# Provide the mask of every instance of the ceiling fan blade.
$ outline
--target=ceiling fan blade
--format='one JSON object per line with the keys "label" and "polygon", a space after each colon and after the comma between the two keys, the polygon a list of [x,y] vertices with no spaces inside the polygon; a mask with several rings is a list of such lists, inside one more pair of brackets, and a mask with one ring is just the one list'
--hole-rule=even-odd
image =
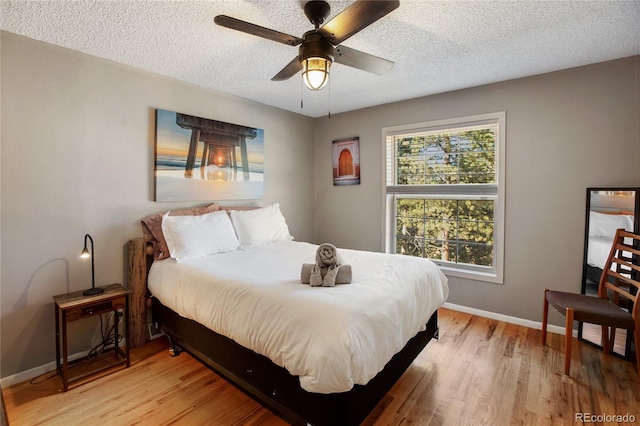
{"label": "ceiling fan blade", "polygon": [[302,70],[302,64],[297,56],[270,80],[275,81],[283,81],[288,79],[292,77],[300,71]]}
{"label": "ceiling fan blade", "polygon": [[399,0],[385,1],[381,1],[358,0],[333,18],[322,27],[318,31],[325,35],[334,46],[340,44],[348,38],[399,7]]}
{"label": "ceiling fan blade", "polygon": [[214,18],[214,22],[218,25],[267,39],[293,46],[299,45],[303,40],[294,36],[257,25],[244,21],[224,15],[219,15]]}
{"label": "ceiling fan blade", "polygon": [[335,62],[379,75],[386,73],[393,67],[394,62],[341,45],[335,48]]}

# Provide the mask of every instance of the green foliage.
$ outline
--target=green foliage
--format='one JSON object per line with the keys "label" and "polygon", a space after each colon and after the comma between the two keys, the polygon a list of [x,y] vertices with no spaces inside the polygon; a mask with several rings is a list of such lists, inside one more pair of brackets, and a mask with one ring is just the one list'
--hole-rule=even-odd
{"label": "green foliage", "polygon": [[431,134],[405,138],[397,140],[396,165],[398,178],[397,185],[463,184],[486,183],[495,183],[495,129],[478,130],[455,133]]}
{"label": "green foliage", "polygon": [[[489,266],[493,265],[494,219],[494,202],[490,200],[443,199],[431,199],[399,198],[397,202],[396,252],[410,255],[476,265]],[[495,183],[495,133],[493,128],[455,133],[431,134],[397,140],[396,164],[397,170],[397,185],[488,184]]]}

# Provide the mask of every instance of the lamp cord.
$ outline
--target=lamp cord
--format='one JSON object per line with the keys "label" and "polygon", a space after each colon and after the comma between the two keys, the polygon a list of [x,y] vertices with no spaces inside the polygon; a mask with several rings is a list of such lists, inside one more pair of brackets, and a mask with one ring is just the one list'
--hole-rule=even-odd
{"label": "lamp cord", "polygon": [[[86,360],[92,359],[98,356],[110,348],[111,345],[115,346],[121,342],[123,337],[116,332],[115,327],[115,322],[112,324],[110,329],[105,332],[103,321],[103,317],[104,316],[100,315],[102,342],[92,348],[86,356]],[[114,313],[112,312],[107,322],[107,327],[111,321],[113,317]],[[115,315],[121,315],[119,312]]]}

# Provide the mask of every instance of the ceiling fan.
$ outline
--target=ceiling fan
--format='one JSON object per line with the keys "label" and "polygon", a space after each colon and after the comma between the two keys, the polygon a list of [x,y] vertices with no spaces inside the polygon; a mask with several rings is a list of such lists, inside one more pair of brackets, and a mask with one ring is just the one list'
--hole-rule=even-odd
{"label": "ceiling fan", "polygon": [[274,81],[281,81],[289,79],[301,70],[303,71],[303,80],[310,90],[320,90],[328,82],[330,65],[335,62],[362,70],[380,75],[392,69],[394,62],[343,46],[342,42],[399,7],[399,0],[389,1],[357,0],[321,27],[330,12],[330,5],[325,0],[312,0],[305,3],[304,8],[305,15],[316,28],[306,32],[300,38],[224,15],[215,16],[214,22],[222,26],[292,46],[300,46],[298,55],[271,79]]}

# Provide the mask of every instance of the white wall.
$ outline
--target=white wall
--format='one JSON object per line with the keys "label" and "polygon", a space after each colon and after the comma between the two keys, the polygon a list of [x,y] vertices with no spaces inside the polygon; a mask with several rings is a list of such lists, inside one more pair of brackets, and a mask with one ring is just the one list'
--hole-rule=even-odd
{"label": "white wall", "polygon": [[[315,175],[315,239],[317,243],[328,241],[343,247],[378,251],[383,249],[382,233],[383,215],[382,201],[383,187],[382,128],[390,126],[506,110],[506,187],[505,272],[503,285],[450,277],[450,303],[531,320],[541,320],[543,289],[547,287],[579,292],[582,269],[586,188],[590,186],[640,186],[640,141],[639,132],[640,90],[640,56],[620,60],[355,111],[316,120]],[[360,136],[361,170],[361,185],[334,187],[332,183],[331,140]],[[564,321],[556,313],[551,319],[557,323]]]}
{"label": "white wall", "polygon": [[[153,201],[155,107],[265,129],[265,187],[263,199],[242,204],[265,205],[279,201],[294,236],[300,240],[312,240],[313,218],[313,119],[108,62],[2,31],[1,36],[1,264],[1,378],[50,362],[55,359],[53,295],[90,287],[90,264],[79,259],[84,233],[90,233],[95,241],[96,285],[126,281],[124,249],[129,238],[141,236],[139,220],[148,214],[201,203],[157,203]],[[87,350],[96,325],[89,321],[71,324],[70,354]],[[226,205],[240,205],[229,200]]]}

